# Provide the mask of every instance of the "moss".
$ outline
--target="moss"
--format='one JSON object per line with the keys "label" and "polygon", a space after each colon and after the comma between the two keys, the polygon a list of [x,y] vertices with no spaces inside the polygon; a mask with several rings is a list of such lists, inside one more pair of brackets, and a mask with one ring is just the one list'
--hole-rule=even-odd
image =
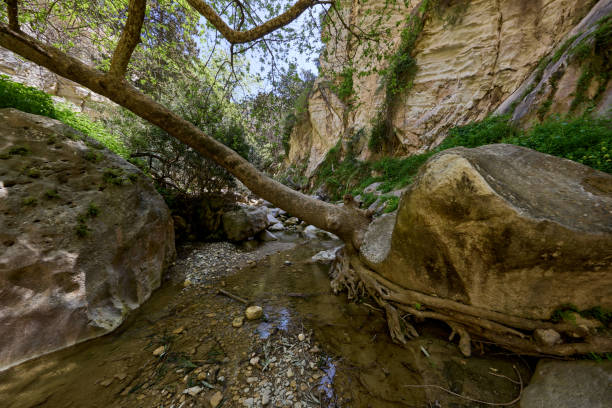
{"label": "moss", "polygon": [[346,66],[337,76],[337,84],[331,84],[330,89],[346,104],[352,103],[352,98],[355,94],[354,87],[353,77],[355,69],[350,66]]}
{"label": "moss", "polygon": [[85,153],[85,157],[84,155],[85,160],[95,163],[99,162],[102,158],[103,156],[100,152],[96,152],[91,150],[89,150]]}
{"label": "moss", "polygon": [[37,204],[37,200],[35,197],[29,196],[22,200],[22,204],[25,206],[34,206]]}
{"label": "moss", "polygon": [[88,217],[94,218],[98,216],[100,212],[100,210],[94,203],[90,203],[87,209],[87,211],[86,213]]}
{"label": "moss", "polygon": [[75,229],[75,232],[78,237],[83,238],[87,237],[90,233],[91,231],[85,223],[78,223]]}
{"label": "moss", "polygon": [[[573,60],[581,65],[582,71],[576,86],[574,97],[570,106],[570,112],[574,112],[580,107],[586,105],[586,110],[588,111],[594,108],[599,101],[605,90],[612,74],[612,17],[609,16],[602,19],[598,22],[598,27],[594,32],[583,38],[574,50],[573,55]],[[593,80],[597,80],[598,86],[595,94],[592,98],[587,97],[587,92],[590,87]]]}
{"label": "moss", "polygon": [[51,189],[53,190],[48,190],[44,193],[44,197],[51,200],[52,199],[59,198],[59,195],[57,190],[55,189]]}
{"label": "moss", "polygon": [[31,152],[30,151],[27,147],[21,146],[15,146],[11,148],[10,148],[8,152],[9,155],[16,155],[25,156],[29,154]]}
{"label": "moss", "polygon": [[26,175],[31,178],[40,178],[41,174],[40,170],[36,168],[30,168],[26,170]]}
{"label": "moss", "polygon": [[125,173],[122,169],[105,168],[102,177],[105,184],[115,185],[119,186],[124,185],[129,181],[124,177]]}

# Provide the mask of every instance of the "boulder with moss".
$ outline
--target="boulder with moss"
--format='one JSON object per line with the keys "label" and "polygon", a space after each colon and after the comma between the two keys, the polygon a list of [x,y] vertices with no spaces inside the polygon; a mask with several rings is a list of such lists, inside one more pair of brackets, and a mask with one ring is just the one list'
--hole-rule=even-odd
{"label": "boulder with moss", "polygon": [[0,114],[0,260],[0,325],[3,334],[0,339],[0,369],[110,332],[122,323],[129,312],[143,303],[160,284],[162,272],[172,260],[175,253],[172,217],[166,205],[148,178],[134,166],[109,151],[97,142],[55,120],[10,109],[1,109]]}
{"label": "boulder with moss", "polygon": [[[403,340],[403,334],[395,310],[400,309],[419,317],[432,317],[447,321],[456,332],[466,334],[465,327],[475,334],[520,351],[565,355],[612,348],[612,339],[596,329],[608,324],[596,319],[612,308],[612,176],[575,162],[512,145],[498,144],[471,149],[461,148],[449,149],[434,156],[423,166],[411,187],[402,195],[397,215],[379,219],[372,223],[358,257],[350,256],[351,261],[337,264],[334,285],[336,289],[346,287],[357,295],[365,288],[385,305],[397,340]],[[562,344],[540,344],[533,337],[538,330],[555,330],[562,334]]]}

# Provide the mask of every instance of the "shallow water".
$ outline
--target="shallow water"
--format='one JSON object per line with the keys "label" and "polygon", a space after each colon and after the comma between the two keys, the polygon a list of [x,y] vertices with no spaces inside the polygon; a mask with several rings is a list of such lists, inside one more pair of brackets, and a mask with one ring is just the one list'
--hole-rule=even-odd
{"label": "shallow water", "polygon": [[[530,377],[528,367],[517,356],[498,354],[463,358],[455,345],[444,341],[450,331],[441,324],[431,323],[417,325],[422,336],[403,345],[393,344],[388,335],[383,314],[372,305],[348,303],[345,295],[336,296],[331,291],[327,274],[330,267],[309,262],[311,255],[339,244],[335,241],[301,242],[289,251],[269,255],[253,267],[246,267],[229,276],[212,278],[200,288],[183,288],[168,282],[117,331],[105,336],[22,364],[0,374],[0,407],[62,407],[167,406],[149,395],[138,401],[134,395],[138,389],[150,387],[158,381],[171,391],[180,388],[167,378],[151,379],[151,350],[177,327],[185,328],[172,347],[190,352],[196,362],[218,352],[228,358],[223,369],[229,372],[240,370],[252,342],[247,336],[266,339],[276,331],[310,333],[328,357],[320,362],[324,372],[318,389],[327,395],[325,405],[332,407],[476,407],[482,404],[455,397],[430,385],[437,385],[470,398],[499,403],[513,400],[519,392],[519,385],[499,375],[516,380],[515,365],[520,371],[524,382]],[[264,307],[265,320],[236,330],[231,328],[231,317],[242,311],[242,306],[227,298],[215,295],[216,287],[221,287]],[[222,406],[240,406],[231,400]]]}

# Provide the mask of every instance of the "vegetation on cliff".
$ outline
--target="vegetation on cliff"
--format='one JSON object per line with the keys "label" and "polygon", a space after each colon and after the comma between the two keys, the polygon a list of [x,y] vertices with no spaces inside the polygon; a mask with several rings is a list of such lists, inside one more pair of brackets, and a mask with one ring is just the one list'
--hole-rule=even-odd
{"label": "vegetation on cliff", "polygon": [[[447,149],[460,146],[471,148],[494,143],[506,143],[527,147],[545,153],[573,160],[608,173],[612,173],[612,118],[594,118],[587,115],[578,117],[552,116],[524,131],[510,122],[508,116],[491,116],[481,121],[453,128],[449,131],[449,135],[438,148],[425,153],[413,155],[405,158],[387,157],[371,161],[358,161],[350,151],[343,159],[340,144],[330,150],[325,160],[314,176],[311,184],[314,190],[324,185],[332,200],[340,200],[344,194],[362,195],[364,187],[376,182],[382,182],[378,190],[385,193],[402,188],[410,184],[422,164],[434,154]],[[366,196],[365,204],[371,201],[371,197]]]}

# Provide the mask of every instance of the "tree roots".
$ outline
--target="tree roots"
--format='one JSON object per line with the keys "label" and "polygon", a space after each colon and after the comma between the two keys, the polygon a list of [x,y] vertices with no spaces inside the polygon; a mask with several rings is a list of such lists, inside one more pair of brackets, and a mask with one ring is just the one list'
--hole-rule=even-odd
{"label": "tree roots", "polygon": [[[485,339],[499,346],[521,354],[541,356],[547,355],[564,357],[576,354],[599,353],[612,352],[612,338],[597,333],[596,328],[572,323],[557,323],[523,318],[468,305],[404,288],[386,279],[367,267],[361,262],[357,253],[345,247],[338,255],[331,269],[332,289],[337,293],[346,289],[350,300],[370,296],[385,310],[390,334],[393,340],[400,343],[406,343],[407,339],[418,337],[416,329],[401,315],[400,311],[418,319],[434,319],[444,321],[452,330],[450,341],[458,334],[460,351],[466,356],[470,356],[472,337]],[[550,333],[557,332],[564,341],[546,342],[541,336],[537,342],[535,332],[545,330]]]}

